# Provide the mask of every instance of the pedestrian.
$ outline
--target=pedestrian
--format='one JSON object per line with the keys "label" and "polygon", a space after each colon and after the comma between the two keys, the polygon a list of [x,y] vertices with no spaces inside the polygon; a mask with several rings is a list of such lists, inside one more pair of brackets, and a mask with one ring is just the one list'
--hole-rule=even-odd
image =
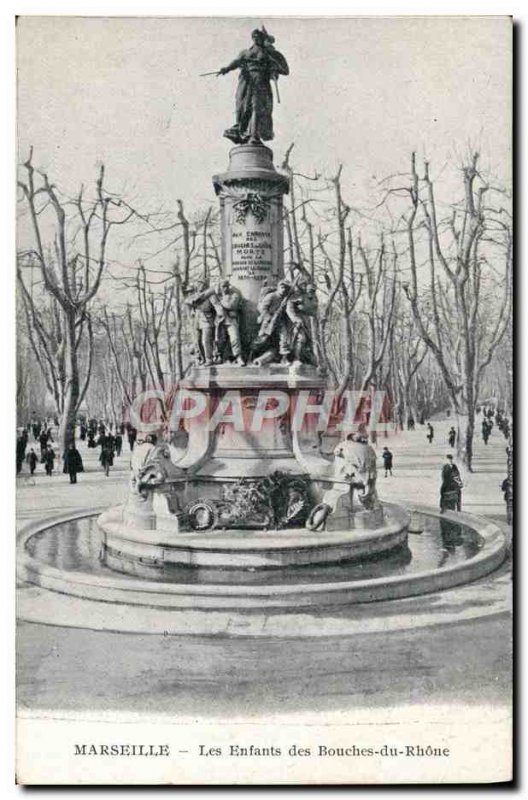
{"label": "pedestrian", "polygon": [[487,445],[491,431],[491,427],[489,422],[488,419],[484,418],[482,424],[482,437],[485,445]]}
{"label": "pedestrian", "polygon": [[442,513],[447,510],[454,510],[461,511],[462,491],[463,485],[458,467],[453,461],[453,456],[447,453],[445,463],[442,469],[442,479],[440,493],[440,510]]}
{"label": "pedestrian", "polygon": [[137,436],[137,431],[133,426],[129,425],[128,429],[127,434],[130,450],[132,452],[134,448],[134,446]]}
{"label": "pedestrian", "polygon": [[115,453],[118,458],[120,456],[122,451],[123,439],[122,435],[118,432],[115,436],[114,441]]}
{"label": "pedestrian", "polygon": [[77,483],[77,473],[85,471],[84,470],[83,464],[81,456],[74,443],[71,443],[68,448],[64,456],[64,462],[63,473],[69,474],[70,483]]}
{"label": "pedestrian", "polygon": [[415,421],[412,415],[409,415],[407,421],[407,426],[408,430],[414,430],[415,428]]}
{"label": "pedestrian", "polygon": [[102,442],[102,447],[100,457],[99,459],[107,477],[109,476],[110,467],[113,466],[113,437],[109,436]]}
{"label": "pedestrian", "polygon": [[80,429],[80,437],[81,441],[85,441],[86,440],[87,432],[87,428],[85,424],[81,422]]}
{"label": "pedestrian", "polygon": [[27,439],[23,435],[17,436],[16,447],[16,471],[18,475],[21,471],[25,457],[27,443]]}
{"label": "pedestrian", "polygon": [[33,476],[38,462],[38,458],[32,447],[26,459],[29,466],[31,476]]}
{"label": "pedestrian", "polygon": [[383,463],[384,463],[385,477],[387,477],[389,472],[392,477],[393,455],[392,453],[386,445],[383,449],[382,455]]}
{"label": "pedestrian", "polygon": [[46,475],[51,476],[53,472],[55,459],[55,454],[54,450],[50,447],[48,447],[44,455],[44,459],[45,469]]}
{"label": "pedestrian", "polygon": [[456,439],[456,431],[454,427],[452,426],[449,431],[448,438],[448,442],[450,447],[455,447]]}
{"label": "pedestrian", "polygon": [[503,493],[504,499],[506,506],[507,524],[511,524],[512,520],[512,506],[511,499],[512,499],[510,482],[507,476],[503,481],[501,485],[501,490]]}
{"label": "pedestrian", "polygon": [[40,455],[41,463],[44,463],[44,451],[46,450],[48,442],[48,434],[46,429],[43,429],[39,436],[40,451]]}
{"label": "pedestrian", "polygon": [[426,438],[427,438],[430,444],[433,442],[434,436],[434,429],[430,421],[427,425],[428,433]]}

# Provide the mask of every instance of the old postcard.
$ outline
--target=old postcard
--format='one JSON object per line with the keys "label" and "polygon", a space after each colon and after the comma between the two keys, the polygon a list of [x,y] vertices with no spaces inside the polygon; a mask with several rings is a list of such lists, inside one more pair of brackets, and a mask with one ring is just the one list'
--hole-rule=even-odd
{"label": "old postcard", "polygon": [[512,20],[508,17],[22,17],[17,19],[17,439],[17,781],[21,784],[197,785],[504,783],[512,779],[511,549],[513,514],[512,206]]}

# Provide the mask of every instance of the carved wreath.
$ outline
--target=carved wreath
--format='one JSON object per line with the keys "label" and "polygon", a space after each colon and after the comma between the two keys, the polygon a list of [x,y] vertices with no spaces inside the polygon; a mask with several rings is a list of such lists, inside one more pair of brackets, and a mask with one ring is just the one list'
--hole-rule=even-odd
{"label": "carved wreath", "polygon": [[[272,199],[281,195],[281,191],[271,190],[268,182],[257,179],[241,182],[233,180],[224,186],[224,194],[233,199],[233,209],[236,222],[244,225],[249,211],[260,224],[265,220],[268,213],[270,202]],[[248,183],[251,190],[248,191]]]}
{"label": "carved wreath", "polygon": [[256,193],[248,192],[244,196],[233,204],[233,209],[236,222],[241,224],[245,224],[247,214],[250,213],[254,216],[258,223],[262,223],[266,219],[269,206],[269,200]]}

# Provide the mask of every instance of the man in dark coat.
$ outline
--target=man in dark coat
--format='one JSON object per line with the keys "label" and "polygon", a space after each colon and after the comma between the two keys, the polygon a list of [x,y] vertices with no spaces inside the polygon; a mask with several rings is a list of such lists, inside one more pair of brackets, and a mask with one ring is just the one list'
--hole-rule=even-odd
{"label": "man in dark coat", "polygon": [[123,439],[122,434],[118,432],[115,436],[114,439],[114,447],[116,456],[120,456],[122,451]]}
{"label": "man in dark coat", "polygon": [[81,456],[74,443],[72,443],[69,447],[64,456],[64,465],[63,472],[69,474],[70,479],[70,483],[77,483],[77,473],[85,471],[84,470],[83,464]]}
{"label": "man in dark coat", "polygon": [[26,450],[27,442],[27,438],[22,435],[17,437],[16,446],[16,471],[18,475],[21,472]]}
{"label": "man in dark coat", "polygon": [[48,433],[46,428],[40,434],[39,439],[40,449],[41,461],[43,464],[44,457],[44,453],[47,447],[48,441]]}
{"label": "man in dark coat", "polygon": [[448,442],[450,447],[454,447],[456,442],[456,431],[454,427],[452,426],[449,431],[448,438]]}
{"label": "man in dark coat", "polygon": [[127,434],[130,450],[132,452],[134,448],[135,443],[137,436],[137,431],[133,426],[129,425],[128,429]]}
{"label": "man in dark coat", "polygon": [[44,462],[46,475],[51,476],[53,472],[55,459],[55,453],[53,449],[48,446],[44,454]]}
{"label": "man in dark coat", "polygon": [[511,525],[512,519],[512,504],[511,502],[512,498],[511,485],[507,476],[503,481],[501,485],[501,490],[503,493],[504,500],[506,505],[507,523]]}
{"label": "man in dark coat", "polygon": [[105,472],[105,476],[109,476],[110,467],[113,466],[113,457],[114,453],[113,446],[113,436],[106,436],[101,443],[101,452],[99,460]]}
{"label": "man in dark coat", "polygon": [[389,448],[385,446],[383,449],[382,456],[385,472],[385,476],[386,478],[389,472],[392,477],[393,455]]}
{"label": "man in dark coat", "polygon": [[453,510],[461,511],[461,491],[463,487],[459,469],[453,462],[453,456],[447,453],[445,463],[442,469],[442,480],[440,492],[440,511]]}
{"label": "man in dark coat", "polygon": [[27,457],[27,461],[30,470],[30,474],[33,475],[35,471],[38,462],[38,458],[32,447]]}

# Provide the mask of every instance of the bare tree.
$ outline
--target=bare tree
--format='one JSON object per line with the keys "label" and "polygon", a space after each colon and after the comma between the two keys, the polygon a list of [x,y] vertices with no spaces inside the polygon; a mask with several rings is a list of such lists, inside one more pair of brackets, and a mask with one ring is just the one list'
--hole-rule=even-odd
{"label": "bare tree", "polygon": [[[88,386],[92,366],[93,332],[90,314],[91,304],[98,292],[106,265],[106,251],[109,234],[113,226],[125,224],[135,213],[129,209],[123,210],[120,202],[104,190],[104,167],[100,169],[94,197],[86,201],[83,187],[75,198],[66,200],[45,173],[34,169],[31,152],[23,167],[23,175],[17,183],[29,214],[33,238],[33,247],[21,254],[39,267],[45,292],[53,298],[60,309],[64,354],[62,408],[58,445],[64,450],[74,439],[76,417]],[[88,359],[81,375],[80,350],[84,342],[88,353]],[[52,256],[44,243],[50,230]],[[22,269],[18,269],[19,283],[24,288]],[[44,348],[45,337],[39,337],[39,345]],[[23,296],[28,300],[29,293],[22,287]]]}
{"label": "bare tree", "polygon": [[[425,163],[423,178],[419,178],[414,153],[411,165],[411,184],[407,189],[411,208],[406,217],[408,256],[411,278],[404,286],[420,334],[437,361],[457,415],[465,417],[465,432],[461,454],[470,472],[472,466],[475,413],[484,374],[508,327],[511,312],[512,244],[511,218],[503,203],[495,204],[488,197],[500,194],[483,177],[478,169],[478,153],[462,169],[464,196],[462,202],[452,204],[446,217],[439,218],[434,183],[430,175],[429,163]],[[429,269],[429,279],[425,287],[420,280],[417,233],[420,229],[426,233],[426,258]]]}

